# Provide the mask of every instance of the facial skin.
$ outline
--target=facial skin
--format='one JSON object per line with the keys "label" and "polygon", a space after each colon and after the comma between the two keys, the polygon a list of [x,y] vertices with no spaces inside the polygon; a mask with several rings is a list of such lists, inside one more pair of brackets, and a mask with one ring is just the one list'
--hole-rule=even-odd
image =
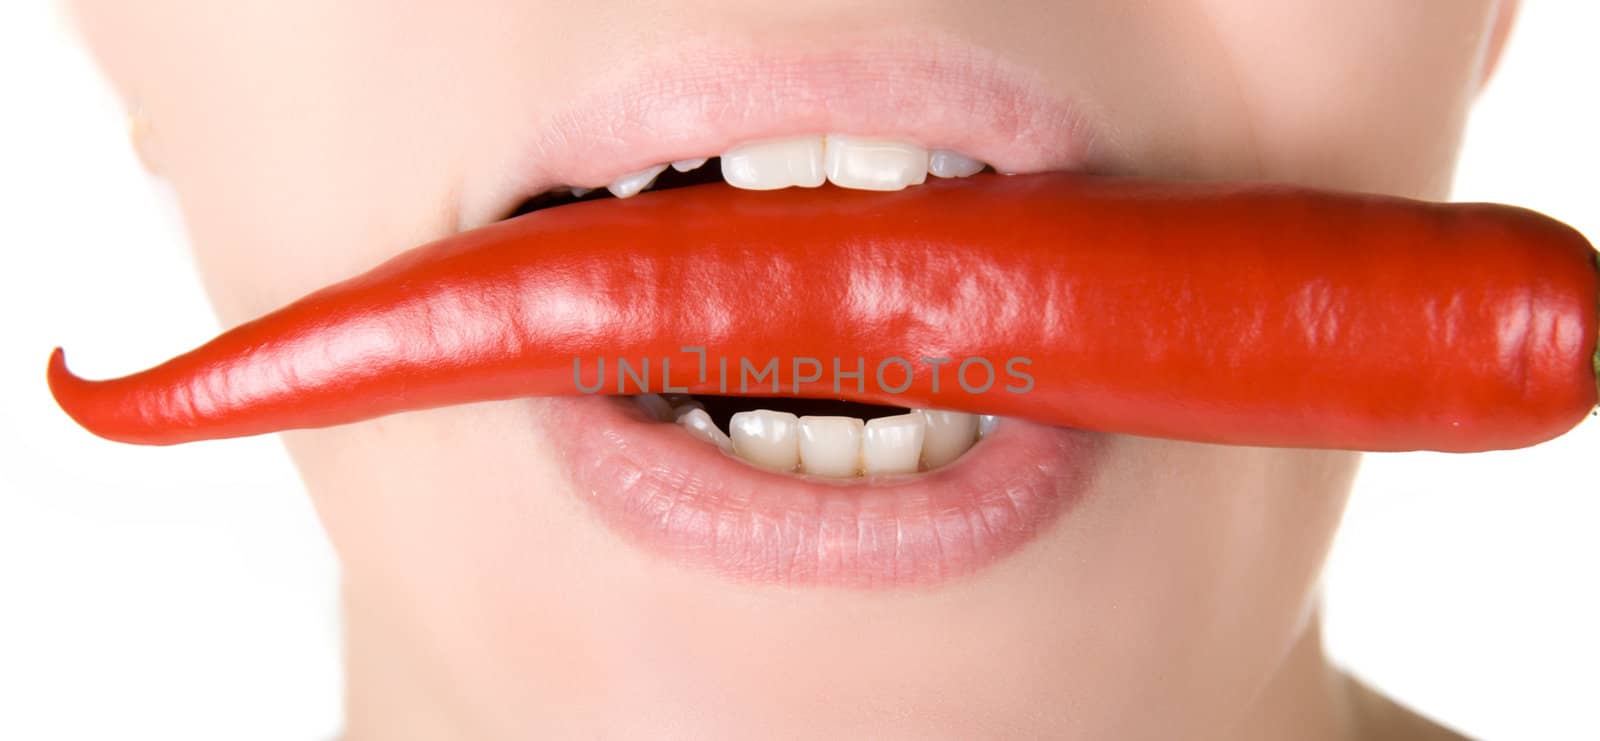
{"label": "facial skin", "polygon": [[[285,435],[344,567],[349,661],[348,734],[351,739],[615,737],[1158,738],[1336,738],[1406,721],[1347,684],[1322,661],[1316,627],[1316,579],[1358,461],[1353,453],[1255,449],[1119,437],[1096,494],[1023,550],[974,576],[934,588],[875,592],[750,586],[651,557],[599,526],[567,487],[551,451],[529,432],[526,405],[491,403],[401,415],[350,426]],[[76,0],[78,24],[109,75],[150,122],[141,153],[178,191],[208,291],[226,326],[248,319],[408,248],[454,232],[522,142],[620,60],[683,35],[829,48],[841,29],[887,29],[966,39],[1034,70],[1052,91],[1084,102],[1105,136],[1104,169],[1165,177],[1274,180],[1430,198],[1446,197],[1464,115],[1497,53],[1513,8],[1493,0],[1160,0],[1140,3],[891,1],[602,3],[490,0],[411,2],[288,0]]]}

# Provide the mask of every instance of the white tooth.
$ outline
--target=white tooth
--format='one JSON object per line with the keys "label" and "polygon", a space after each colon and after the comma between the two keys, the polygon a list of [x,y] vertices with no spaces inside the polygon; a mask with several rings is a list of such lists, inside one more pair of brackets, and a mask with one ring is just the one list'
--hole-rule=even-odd
{"label": "white tooth", "polygon": [[739,188],[754,190],[770,190],[794,186],[815,187],[822,185],[825,180],[823,165],[824,145],[822,136],[816,135],[749,143],[737,146],[723,153],[720,162],[723,177],[729,184]]}
{"label": "white tooth", "polygon": [[676,423],[681,426],[693,436],[716,446],[725,452],[733,452],[733,446],[730,437],[718,428],[709,415],[702,409],[691,409],[679,416]]}
{"label": "white tooth", "polygon": [[801,472],[810,474],[835,477],[854,477],[860,468],[861,451],[864,423],[861,419],[850,417],[826,416],[807,416],[799,418],[799,451]]}
{"label": "white tooth", "polygon": [[992,433],[999,421],[998,417],[994,415],[979,415],[978,420],[978,433],[980,437],[985,437]]}
{"label": "white tooth", "polygon": [[674,420],[674,414],[671,406],[661,395],[650,393],[635,395],[634,399],[646,416],[657,421],[669,422]]}
{"label": "white tooth", "polygon": [[680,418],[692,411],[705,409],[704,404],[696,400],[690,399],[672,405],[672,410],[673,414],[676,418]]}
{"label": "white tooth", "polygon": [[792,472],[799,463],[798,418],[792,413],[765,410],[756,410],[733,414],[730,420],[730,434],[733,450],[741,458],[755,465],[775,471]]}
{"label": "white tooth", "polygon": [[690,171],[698,168],[704,165],[709,158],[701,157],[675,161],[671,163],[671,168],[680,173]]}
{"label": "white tooth", "polygon": [[627,198],[637,194],[650,186],[661,173],[668,167],[664,163],[637,172],[624,175],[606,187],[615,196],[619,198]]}
{"label": "white tooth", "polygon": [[922,461],[926,469],[934,469],[954,461],[972,446],[978,436],[979,419],[976,415],[961,412],[922,410],[927,426],[922,448]]}
{"label": "white tooth", "polygon": [[581,198],[592,192],[595,189],[584,187],[572,187],[568,190],[574,198]]}
{"label": "white tooth", "polygon": [[868,190],[893,191],[924,182],[928,173],[929,152],[922,148],[891,140],[831,134],[826,137],[825,152],[825,168],[828,181],[842,187]]}
{"label": "white tooth", "polygon": [[862,448],[863,470],[866,474],[894,474],[913,473],[917,471],[924,439],[926,424],[925,417],[919,413],[912,413],[869,420],[865,424]]}
{"label": "white tooth", "polygon": [[929,158],[928,172],[938,177],[949,178],[966,177],[980,172],[984,166],[982,162],[953,151],[940,149],[931,151]]}

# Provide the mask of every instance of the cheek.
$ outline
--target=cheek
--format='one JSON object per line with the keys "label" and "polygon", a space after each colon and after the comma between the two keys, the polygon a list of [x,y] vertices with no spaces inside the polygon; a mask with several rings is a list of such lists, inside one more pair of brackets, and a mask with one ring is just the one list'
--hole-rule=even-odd
{"label": "cheek", "polygon": [[1122,459],[1132,463],[1112,496],[1106,496],[1108,530],[1095,536],[1105,538],[1106,571],[1151,593],[1146,598],[1161,601],[1168,615],[1187,615],[1202,630],[1227,634],[1234,643],[1247,644],[1252,630],[1282,631],[1289,628],[1308,605],[1319,569],[1338,524],[1359,458],[1357,453],[1216,446],[1138,438],[1127,443],[1139,451]]}
{"label": "cheek", "polygon": [[[494,107],[504,96],[485,93],[497,63],[484,30],[496,3],[413,3],[403,11],[372,0],[326,4],[315,0],[199,2],[195,0],[157,0],[136,4],[81,0],[76,9],[82,31],[124,94],[149,114],[153,157],[178,194],[206,284],[226,324],[243,320],[334,280],[351,275],[399,251],[453,230],[462,152],[485,122],[510,118]],[[451,115],[463,100],[474,101],[472,113]]]}
{"label": "cheek", "polygon": [[[528,444],[528,420],[521,404],[512,402],[470,405],[390,416],[357,425],[291,432],[284,435],[342,563],[355,580],[371,580],[424,597],[435,592],[459,595],[463,589],[491,589],[501,594],[477,594],[469,603],[506,605],[520,599],[515,592],[542,580],[540,573],[567,554],[587,549],[580,536],[592,528],[573,519],[582,514],[567,491],[552,490],[560,479],[553,460]],[[439,606],[462,603],[430,597],[410,604]]]}
{"label": "cheek", "polygon": [[1209,16],[1221,44],[1227,48],[1243,101],[1249,111],[1263,175],[1309,184],[1437,198],[1447,195],[1462,122],[1475,93],[1493,27],[1493,3],[1488,0],[1425,0],[1397,4],[1386,0],[1256,2],[1252,0],[1197,0]]}
{"label": "cheek", "polygon": [[1089,627],[1079,635],[1105,641],[1092,650],[1102,664],[1089,674],[1097,681],[1085,691],[1110,697],[1138,697],[1184,709],[1198,722],[1256,692],[1294,644],[1314,610],[1317,576],[1338,524],[1359,456],[1355,453],[1226,447],[1125,437],[1124,466],[1110,473],[1113,482],[1075,525],[1079,530],[1054,543],[1076,583],[1056,595],[1063,605],[1083,605]]}

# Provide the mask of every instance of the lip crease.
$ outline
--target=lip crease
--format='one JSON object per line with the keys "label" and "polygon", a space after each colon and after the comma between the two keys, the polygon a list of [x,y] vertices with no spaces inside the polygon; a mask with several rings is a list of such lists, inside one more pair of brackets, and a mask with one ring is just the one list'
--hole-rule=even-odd
{"label": "lip crease", "polygon": [[1116,169],[1116,153],[1091,104],[1050,91],[1037,72],[963,40],[934,33],[902,33],[884,36],[841,36],[825,49],[743,45],[723,39],[691,39],[620,62],[616,70],[583,82],[584,92],[533,128],[530,136],[508,148],[514,156],[492,162],[465,180],[458,211],[462,230],[499,220],[529,196],[564,186],[603,187],[621,175],[676,160],[717,155],[737,144],[786,136],[835,133],[898,138],[931,149],[953,149],[1009,173]]}
{"label": "lip crease", "polygon": [[546,443],[556,452],[574,489],[607,526],[650,552],[743,582],[870,589],[930,586],[971,574],[1020,548],[1089,493],[1112,436],[1008,419],[956,461],[938,469],[910,476],[834,480],[774,473],[755,468],[689,435],[677,425],[647,421],[637,409],[612,397],[567,397],[531,400]]}

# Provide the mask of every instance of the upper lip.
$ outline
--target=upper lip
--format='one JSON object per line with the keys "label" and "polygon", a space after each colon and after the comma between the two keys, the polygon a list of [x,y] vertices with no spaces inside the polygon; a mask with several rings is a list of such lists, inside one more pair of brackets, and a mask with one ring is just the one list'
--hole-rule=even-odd
{"label": "upper lip", "polygon": [[614,77],[552,113],[505,158],[469,174],[458,207],[461,229],[470,229],[501,218],[528,197],[563,186],[602,187],[619,176],[670,161],[716,155],[742,142],[800,134],[838,133],[899,138],[927,147],[956,150],[1006,172],[1110,169],[1117,151],[1089,103],[1054,92],[1033,72],[986,49],[944,36],[910,35],[821,49],[671,47],[633,60],[640,73]]}

